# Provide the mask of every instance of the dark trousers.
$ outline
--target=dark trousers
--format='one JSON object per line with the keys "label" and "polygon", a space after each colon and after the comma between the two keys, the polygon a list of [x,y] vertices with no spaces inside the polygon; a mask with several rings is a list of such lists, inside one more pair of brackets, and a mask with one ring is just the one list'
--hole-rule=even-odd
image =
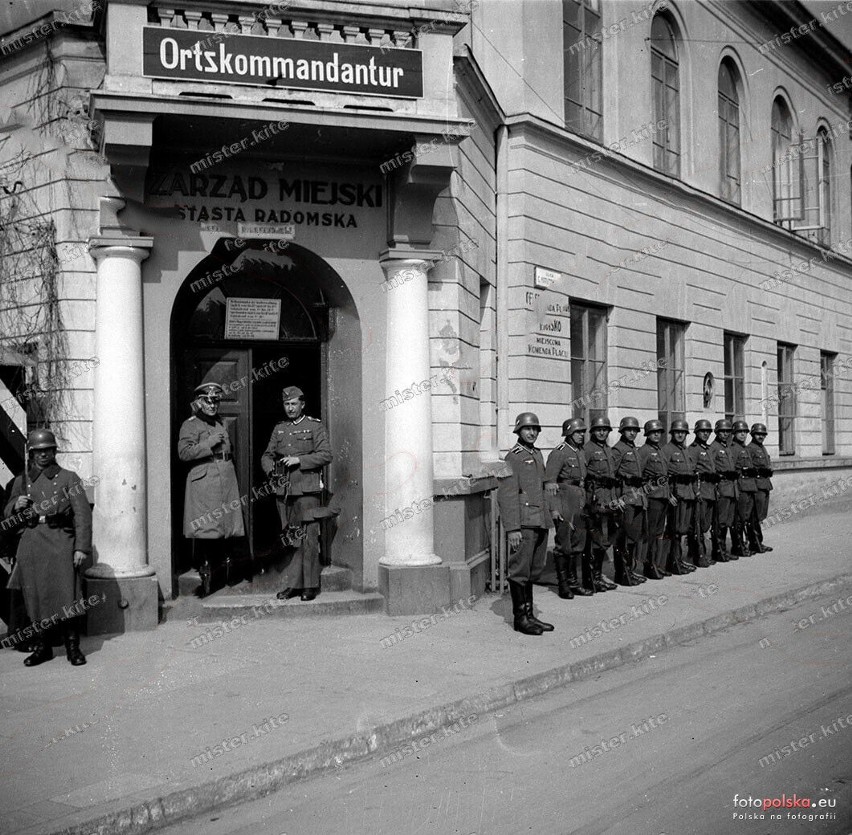
{"label": "dark trousers", "polygon": [[312,511],[320,506],[320,497],[316,495],[303,495],[277,502],[284,535],[289,534],[286,538],[285,546],[289,552],[283,574],[284,581],[287,587],[294,589],[319,588],[321,568],[319,558],[319,523],[313,519]]}
{"label": "dark trousers", "polygon": [[688,534],[689,552],[690,560],[694,563],[699,559],[707,554],[706,535],[712,529],[715,516],[715,500],[702,499],[696,502],[694,511],[697,517]]}
{"label": "dark trousers", "polygon": [[670,506],[667,498],[652,498],[648,497],[646,551],[645,562],[664,568],[665,552],[661,545],[665,529],[667,508]]}
{"label": "dark trousers", "polygon": [[548,533],[546,528],[521,528],[522,539],[520,547],[514,552],[510,551],[508,557],[508,579],[523,584],[538,579],[545,567]]}

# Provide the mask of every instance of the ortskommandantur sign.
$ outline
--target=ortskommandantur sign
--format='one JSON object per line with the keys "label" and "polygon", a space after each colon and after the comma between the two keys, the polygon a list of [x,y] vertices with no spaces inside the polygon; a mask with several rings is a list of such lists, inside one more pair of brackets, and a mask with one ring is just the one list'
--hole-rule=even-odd
{"label": "ortskommandantur sign", "polygon": [[389,97],[418,98],[423,96],[422,55],[420,50],[396,48],[389,49],[333,42],[312,41],[153,27],[143,27],[143,75],[178,80],[194,80],[367,94]]}

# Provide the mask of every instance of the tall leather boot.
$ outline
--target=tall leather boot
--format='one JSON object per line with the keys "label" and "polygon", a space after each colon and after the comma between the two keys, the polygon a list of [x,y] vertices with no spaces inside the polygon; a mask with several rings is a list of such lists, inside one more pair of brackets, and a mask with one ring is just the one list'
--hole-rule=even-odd
{"label": "tall leather boot", "polygon": [[544,632],[550,632],[555,630],[553,625],[542,621],[537,618],[534,613],[533,600],[533,584],[529,580],[525,585],[525,590],[526,598],[525,609],[529,622],[538,627]]}
{"label": "tall leather boot", "polygon": [[594,548],[593,553],[593,585],[596,592],[603,592],[616,589],[617,585],[609,581],[603,574],[602,569],[605,556],[605,551],[601,548]]}
{"label": "tall leather boot", "polygon": [[656,580],[660,580],[664,579],[664,575],[659,571],[657,563],[658,559],[657,553],[659,546],[656,540],[652,539],[643,545],[644,559],[643,573],[646,579]]}
{"label": "tall leather boot", "polygon": [[583,550],[581,559],[582,569],[582,585],[585,590],[592,594],[597,590],[594,584],[593,557],[592,556],[591,546],[588,542]]}
{"label": "tall leather boot", "polygon": [[518,582],[513,580],[508,581],[511,596],[514,622],[514,630],[527,635],[540,635],[544,632],[543,628],[535,624],[529,619],[526,608],[526,592],[524,584]]}
{"label": "tall leather boot", "polygon": [[629,569],[630,563],[629,553],[623,543],[613,547],[613,553],[615,565],[615,569],[614,580],[616,584],[626,586],[633,586],[638,584],[634,579]]}
{"label": "tall leather boot", "polygon": [[728,562],[730,558],[723,549],[720,543],[720,530],[715,527],[711,527],[710,533],[711,537],[711,545],[712,549],[711,554],[711,560],[717,562]]}
{"label": "tall leather boot", "polygon": [[39,665],[53,658],[53,652],[49,642],[45,640],[41,635],[30,642],[34,649],[33,653],[23,660],[24,666],[31,667]]}
{"label": "tall leather boot", "polygon": [[748,549],[744,534],[744,527],[742,523],[736,523],[731,530],[732,546],[731,554],[740,557],[750,557],[751,553]]}
{"label": "tall leather boot", "polygon": [[627,544],[627,554],[628,564],[627,569],[635,584],[641,584],[647,582],[647,578],[640,571],[641,566],[637,557],[639,550],[639,543],[633,542]]}
{"label": "tall leather boot", "polygon": [[683,575],[690,573],[681,559],[681,537],[677,535],[670,539],[668,558],[666,568],[671,574],[676,576]]}
{"label": "tall leather boot", "polygon": [[212,588],[212,573],[210,563],[205,560],[199,568],[199,576],[201,580],[201,586],[199,590],[199,596],[204,598],[210,595]]}
{"label": "tall leather boot", "polygon": [[582,564],[581,573],[585,571],[585,555],[571,554],[567,558],[568,583],[575,596],[590,596],[594,594],[594,590],[586,588],[578,579],[576,563],[579,561]]}
{"label": "tall leather boot", "polygon": [[562,553],[556,552],[554,555],[555,566],[558,584],[558,596],[563,599],[573,599],[574,595],[569,579],[568,570],[568,558]]}
{"label": "tall leather boot", "polygon": [[735,552],[735,535],[733,529],[730,529],[731,543],[731,548],[729,551],[725,549],[729,528],[725,527],[720,528],[720,546],[722,550],[727,556],[729,561],[736,561],[740,558]]}
{"label": "tall leather boot", "polygon": [[68,619],[63,624],[64,639],[67,659],[74,666],[86,665],[86,659],[79,647],[79,633],[75,619]]}
{"label": "tall leather boot", "polygon": [[755,539],[761,553],[771,552],[773,548],[764,544],[762,530],[760,522],[755,518],[752,523],[755,535]]}

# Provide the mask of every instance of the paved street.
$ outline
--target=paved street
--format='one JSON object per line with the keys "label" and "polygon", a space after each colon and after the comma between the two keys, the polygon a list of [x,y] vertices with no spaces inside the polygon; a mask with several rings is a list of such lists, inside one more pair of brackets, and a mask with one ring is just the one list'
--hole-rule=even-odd
{"label": "paved street", "polygon": [[[739,835],[743,833],[852,833],[852,650],[850,609],[821,609],[836,602],[836,597],[806,602],[792,610],[727,631],[495,713],[478,716],[465,727],[394,763],[376,758],[333,775],[290,787],[275,795],[168,828],[169,835],[367,835],[471,835],[599,833],[614,835]],[[734,813],[761,815],[761,808],[733,807],[733,797],[777,798],[795,795],[831,806],[777,810],[781,820],[733,820]],[[832,814],[823,821],[793,820],[787,815]]]}

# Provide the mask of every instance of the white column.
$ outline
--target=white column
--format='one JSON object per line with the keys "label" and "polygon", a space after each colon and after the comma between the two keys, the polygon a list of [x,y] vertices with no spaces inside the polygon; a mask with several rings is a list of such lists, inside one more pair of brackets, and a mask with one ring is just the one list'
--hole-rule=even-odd
{"label": "white column", "polygon": [[147,493],[145,453],[143,320],[141,263],[148,255],[153,242],[150,238],[99,237],[90,241],[90,251],[97,264],[96,331],[96,355],[100,361],[94,372],[93,473],[99,480],[96,488],[93,523],[93,538],[97,562],[88,572],[88,576],[99,578],[130,578],[151,576],[155,572],[147,565]]}
{"label": "white column", "polygon": [[[386,282],[384,288],[387,307],[387,346],[385,398],[390,398],[407,388],[416,389],[412,398],[388,410],[385,415],[386,485],[385,513],[389,515],[433,497],[433,458],[431,392],[430,388],[429,315],[427,278],[428,262],[421,258],[395,258],[386,253],[381,260]],[[385,535],[385,553],[379,563],[388,566],[421,566],[441,564],[441,559],[434,552],[433,510],[430,505],[388,529]]]}

